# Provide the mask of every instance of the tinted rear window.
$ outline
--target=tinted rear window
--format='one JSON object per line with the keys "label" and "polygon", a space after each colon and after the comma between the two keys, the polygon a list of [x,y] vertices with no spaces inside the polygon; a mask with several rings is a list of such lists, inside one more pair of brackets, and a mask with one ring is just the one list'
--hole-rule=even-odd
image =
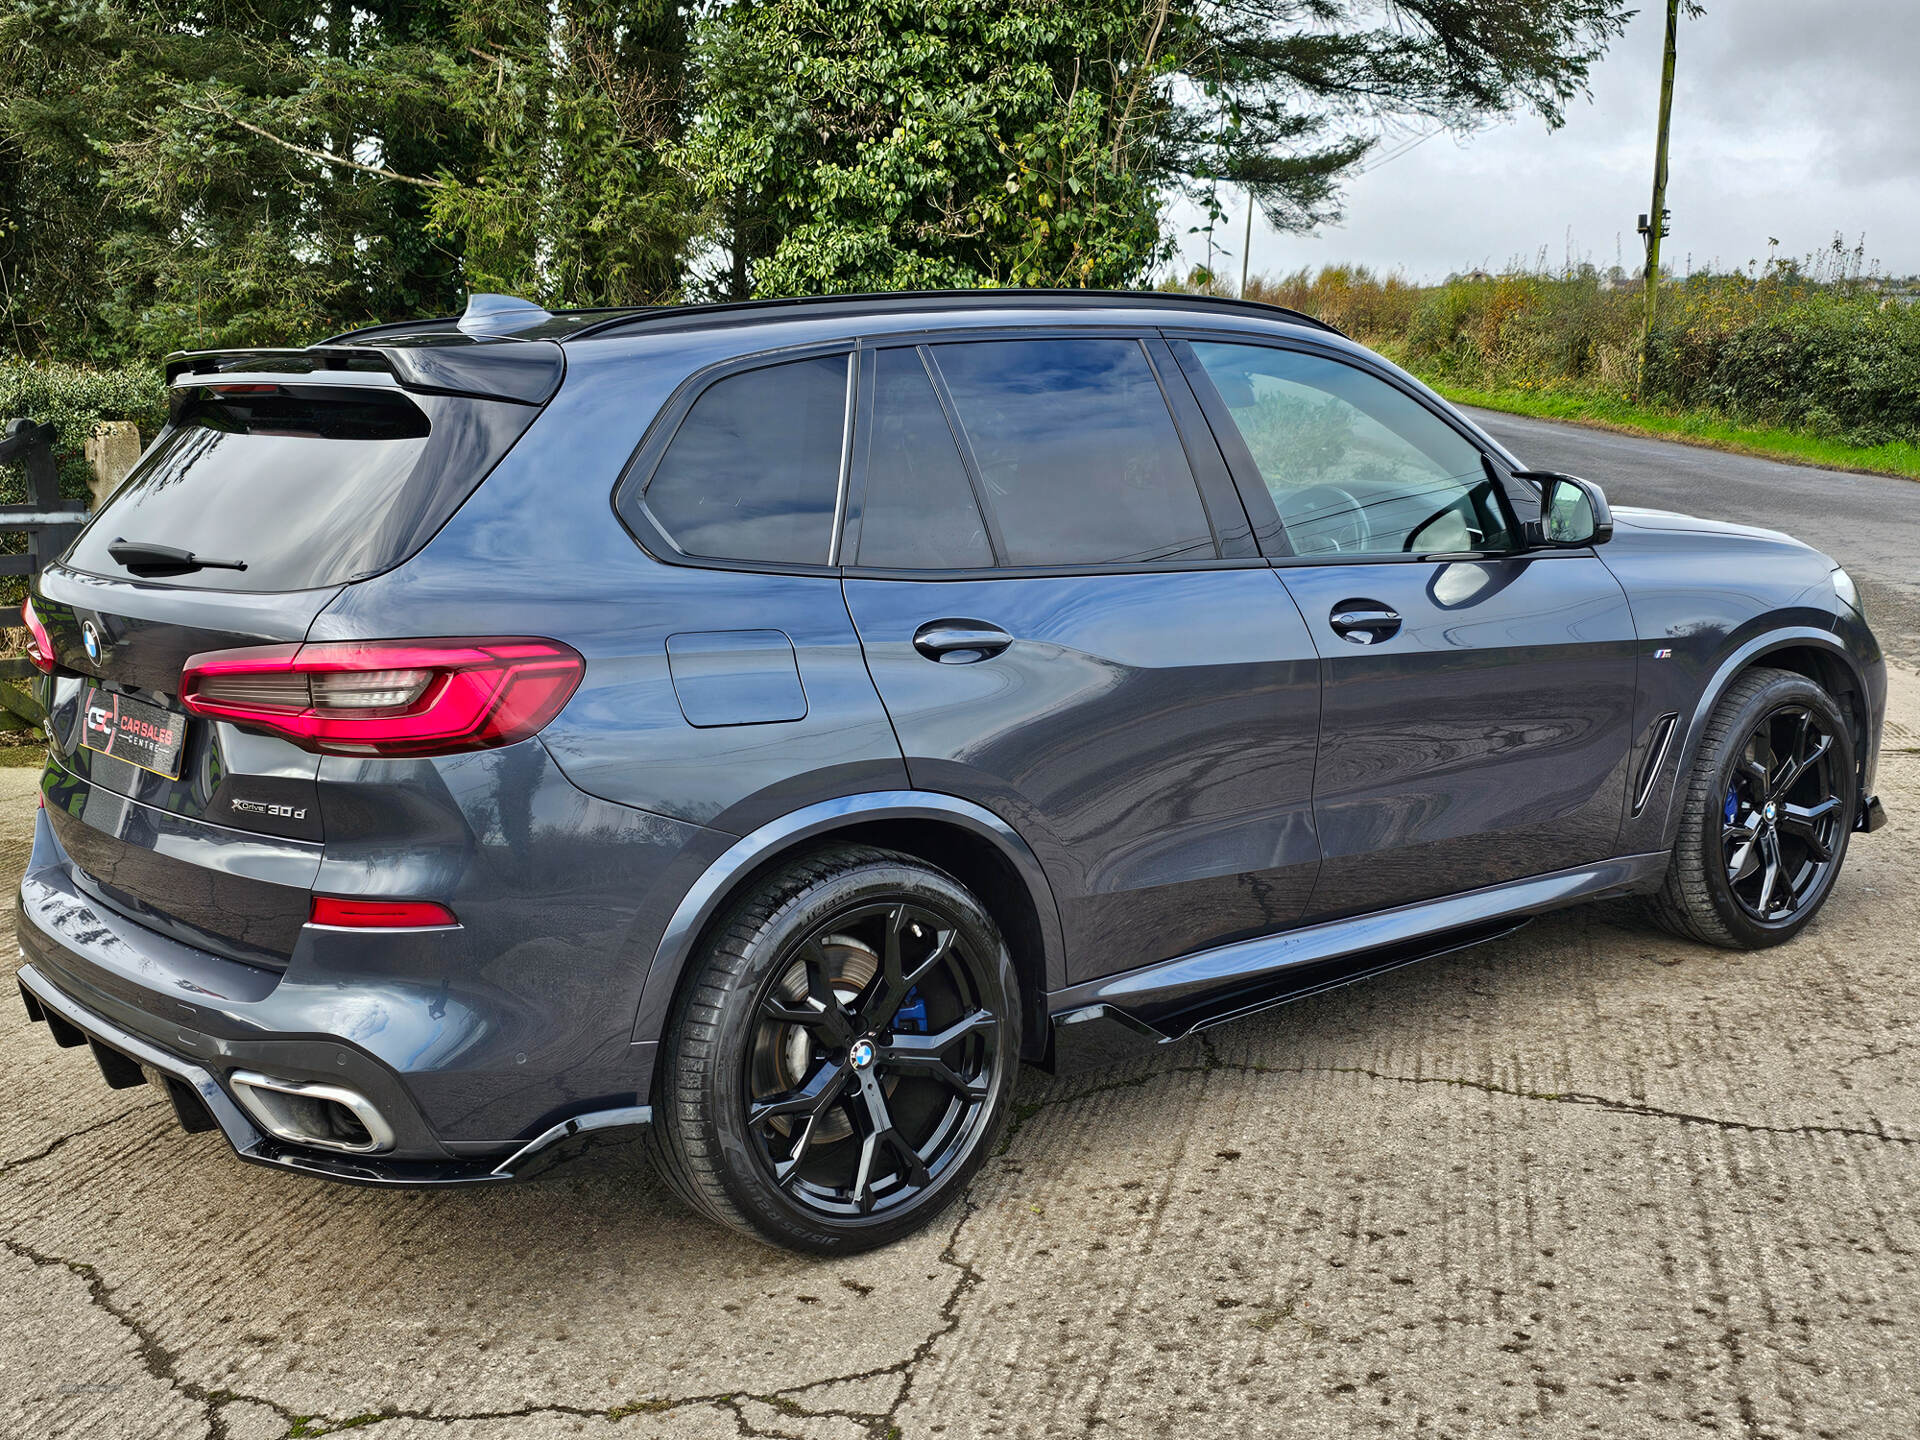
{"label": "tinted rear window", "polygon": [[873,413],[858,560],[862,566],[920,569],[989,567],[993,563],[992,550],[962,460],[919,353],[909,348],[877,351]]}
{"label": "tinted rear window", "polygon": [[270,393],[193,392],[177,402],[174,419],[128,479],[76,541],[65,560],[74,569],[112,578],[136,578],[113,560],[107,548],[117,539],[180,548],[209,559],[245,562],[245,570],[209,569],[164,578],[166,585],[234,591],[283,591],[335,585],[383,572],[411,556],[441,527],[537,414],[535,407],[488,400],[414,395],[380,389],[319,391],[286,385]]}
{"label": "tinted rear window", "polygon": [[684,417],[647,485],[643,503],[656,524],[687,556],[824,565],[828,558],[845,434],[849,362],[843,354],[776,364],[726,376],[705,389]]}
{"label": "tinted rear window", "polygon": [[1011,565],[1113,564],[1214,558],[1217,553],[1202,501],[1164,397],[1142,346],[1136,340],[1091,338],[946,344],[931,348],[979,467],[985,503],[993,510]]}

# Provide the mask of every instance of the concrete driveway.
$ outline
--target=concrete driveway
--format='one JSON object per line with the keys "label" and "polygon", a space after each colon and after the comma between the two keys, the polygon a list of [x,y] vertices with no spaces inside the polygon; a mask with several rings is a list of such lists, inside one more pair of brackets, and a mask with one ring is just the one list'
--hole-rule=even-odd
{"label": "concrete driveway", "polygon": [[[616,1169],[500,1190],[393,1194],[336,1187],[235,1163],[218,1136],[182,1136],[155,1090],[108,1091],[85,1051],[60,1050],[9,1001],[0,1025],[0,1436],[306,1437],[358,1425],[375,1437],[710,1436],[1562,1436],[1913,1437],[1920,1429],[1912,1356],[1920,1346],[1920,898],[1910,849],[1920,808],[1920,674],[1899,669],[1881,783],[1893,823],[1857,843],[1823,918],[1793,945],[1744,956],[1684,945],[1604,907],[1551,917],[1514,937],[1223,1029],[1140,1067],[1024,1084],[1015,1132],[936,1232],[874,1255],[821,1264],[789,1257],[693,1219],[648,1174]],[[0,771],[0,862],[18,871],[32,815],[31,772]]]}

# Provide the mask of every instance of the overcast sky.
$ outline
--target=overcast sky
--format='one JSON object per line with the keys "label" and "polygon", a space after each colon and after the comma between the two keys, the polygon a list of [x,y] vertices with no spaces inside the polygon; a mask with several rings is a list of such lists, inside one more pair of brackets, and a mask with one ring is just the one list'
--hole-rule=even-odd
{"label": "overcast sky", "polygon": [[[1894,275],[1920,272],[1920,0],[1708,0],[1704,18],[1681,21],[1668,202],[1674,218],[1664,257],[1675,271],[1764,260],[1770,236],[1791,256],[1823,249],[1839,230],[1850,247],[1865,236],[1867,261]],[[1592,99],[1572,102],[1564,128],[1551,132],[1532,114],[1506,119],[1468,137],[1436,136],[1349,182],[1343,220],[1312,235],[1276,234],[1256,220],[1251,256],[1255,274],[1352,261],[1430,281],[1455,271],[1536,262],[1541,249],[1556,268],[1567,256],[1634,268],[1640,261],[1635,219],[1649,204],[1665,3],[1641,0],[1641,12],[1592,73]],[[1237,278],[1244,201],[1235,196],[1219,240],[1235,254],[1218,262],[1221,273]],[[1204,238],[1185,237],[1182,251],[1191,263],[1204,258]],[[1393,151],[1404,139],[1390,136],[1375,153]]]}

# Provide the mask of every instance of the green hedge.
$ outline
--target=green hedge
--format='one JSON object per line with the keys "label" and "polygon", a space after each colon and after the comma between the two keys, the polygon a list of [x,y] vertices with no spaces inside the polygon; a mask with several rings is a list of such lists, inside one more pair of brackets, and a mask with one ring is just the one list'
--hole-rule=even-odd
{"label": "green hedge", "polygon": [[1894,301],[1874,302],[1836,296],[1816,296],[1737,324],[1715,324],[1711,313],[1659,327],[1648,350],[1648,392],[1687,408],[1708,408],[1738,417],[1806,429],[1864,446],[1920,437],[1920,309]]}
{"label": "green hedge", "polygon": [[[150,441],[166,419],[166,387],[158,365],[95,370],[60,364],[34,365],[15,359],[0,359],[0,424],[21,417],[54,425],[62,496],[78,499],[87,497],[90,473],[83,447],[99,421],[128,419],[139,424],[143,440]],[[17,466],[0,466],[0,503],[26,503],[25,478]]]}
{"label": "green hedge", "polygon": [[1249,294],[1318,314],[1419,373],[1470,390],[1590,394],[1716,414],[1738,423],[1781,426],[1861,446],[1920,441],[1920,308],[1859,279],[1824,282],[1784,265],[1765,275],[1698,275],[1663,286],[1659,323],[1649,345],[1643,390],[1639,369],[1645,298],[1638,282],[1588,269],[1562,275],[1520,272],[1458,279],[1428,288],[1341,267],[1252,283]]}

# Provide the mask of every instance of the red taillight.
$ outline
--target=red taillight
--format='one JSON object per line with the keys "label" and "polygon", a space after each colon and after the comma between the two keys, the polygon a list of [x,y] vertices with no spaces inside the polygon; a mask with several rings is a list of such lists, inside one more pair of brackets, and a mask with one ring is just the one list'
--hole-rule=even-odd
{"label": "red taillight", "polygon": [[259,647],[195,655],[186,662],[180,699],[190,712],[281,735],[305,749],[322,754],[408,756],[449,754],[510,744],[534,735],[557,715],[580,683],[586,664],[576,651],[555,641],[525,638],[343,642]]}
{"label": "red taillight", "polygon": [[48,632],[36,613],[32,599],[28,597],[22,605],[22,621],[29,634],[27,653],[29,661],[42,673],[51,673],[54,667],[54,648]]}
{"label": "red taillight", "polygon": [[315,895],[312,899],[309,923],[337,928],[366,929],[427,928],[456,926],[458,922],[449,908],[436,902],[415,900],[409,901],[367,900]]}

